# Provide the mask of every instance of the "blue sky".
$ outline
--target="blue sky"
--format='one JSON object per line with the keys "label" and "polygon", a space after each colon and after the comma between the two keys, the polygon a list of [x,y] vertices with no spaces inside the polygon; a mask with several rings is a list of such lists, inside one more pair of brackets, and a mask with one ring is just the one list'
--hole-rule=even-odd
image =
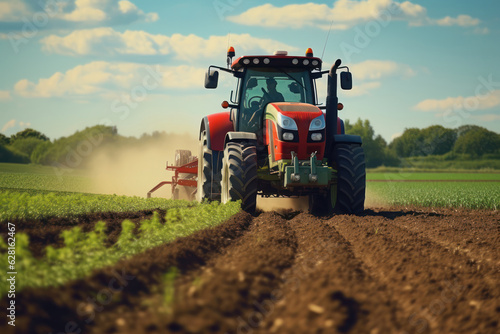
{"label": "blue sky", "polygon": [[[330,24],[332,28],[323,58],[328,65],[340,57],[353,73],[354,87],[351,92],[341,92],[340,99],[345,105],[340,117],[354,121],[358,118],[369,119],[376,132],[389,141],[407,128],[440,124],[451,129],[466,124],[476,124],[500,133],[500,2],[494,0],[468,1],[444,0],[440,1],[346,0],[316,2],[228,0],[178,2],[95,0],[28,0],[0,1],[0,132],[10,135],[26,127],[35,128],[53,139],[71,134],[84,127],[99,124],[117,125],[120,134],[138,136],[145,132],[159,131],[196,133],[202,116],[220,111],[220,102],[228,97],[236,82],[228,75],[221,74],[220,87],[215,91],[203,89],[204,72],[210,64],[224,65],[228,42],[235,47],[237,56],[248,54],[270,54],[277,50],[288,50],[290,54],[302,55],[309,46],[317,56],[321,56]],[[326,84],[319,84],[320,96],[325,96]]]}

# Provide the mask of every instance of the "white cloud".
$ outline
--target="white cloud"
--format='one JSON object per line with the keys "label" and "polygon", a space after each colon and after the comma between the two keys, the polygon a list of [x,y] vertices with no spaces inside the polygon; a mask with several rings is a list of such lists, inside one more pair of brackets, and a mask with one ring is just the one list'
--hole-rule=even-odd
{"label": "white cloud", "polygon": [[464,27],[477,26],[480,22],[480,20],[472,17],[468,15],[460,15],[456,18],[453,18],[448,16],[444,18],[436,20],[435,21],[437,25],[444,26],[455,26],[453,25]]}
{"label": "white cloud", "polygon": [[5,100],[9,100],[11,98],[10,91],[6,91],[0,90],[0,101]]}
{"label": "white cloud", "polygon": [[370,94],[371,91],[380,87],[382,82],[376,81],[373,82],[362,82],[353,86],[352,90],[348,91],[344,91],[344,94],[349,97],[354,97],[359,96],[366,95]]}
{"label": "white cloud", "polygon": [[11,120],[5,123],[1,130],[1,132],[5,132],[10,129],[16,126],[16,120],[14,119]]}
{"label": "white cloud", "polygon": [[125,0],[77,0],[55,1],[46,1],[21,0],[14,2],[0,2],[0,30],[13,32],[21,30],[28,22],[38,30],[54,28],[62,28],[69,29],[90,27],[119,25],[128,24],[139,21],[146,22],[152,22],[158,20],[158,14],[154,13],[146,13],[129,1]]}
{"label": "white cloud", "polygon": [[6,21],[21,20],[23,16],[24,16],[28,13],[28,9],[25,3],[21,1],[0,1],[0,21]]}
{"label": "white cloud", "polygon": [[478,27],[474,29],[474,33],[476,34],[483,35],[489,34],[490,30],[487,28],[482,28]]}
{"label": "white cloud", "polygon": [[[353,77],[353,88],[349,91],[342,91],[342,95],[349,97],[355,97],[369,94],[374,90],[382,86],[381,79],[394,76],[406,78],[415,75],[415,71],[409,66],[391,61],[377,60],[367,60],[360,63],[354,64],[349,67]],[[327,88],[325,80],[317,81],[318,93],[320,96],[320,100],[325,98]]]}
{"label": "white cloud", "polygon": [[480,21],[467,15],[460,15],[456,18],[448,17],[437,19],[432,19],[427,16],[427,9],[420,5],[407,1],[401,3],[393,0],[337,0],[332,7],[324,4],[309,3],[303,4],[293,4],[277,7],[271,4],[266,4],[254,7],[238,15],[228,17],[229,21],[245,25],[279,28],[291,28],[298,29],[309,26],[327,30],[333,20],[332,29],[337,30],[344,30],[361,23],[376,20],[381,20],[385,22],[390,20],[407,21],[411,26],[433,25],[450,26],[454,25],[463,26],[477,26]]}
{"label": "white cloud", "polygon": [[18,121],[14,119],[9,120],[11,121],[6,122],[0,131],[1,132],[6,133],[8,130],[16,128],[20,129],[24,129],[30,127],[31,125],[32,124],[28,122]]}
{"label": "white cloud", "polygon": [[147,91],[163,92],[167,90],[193,88],[203,88],[203,82],[205,69],[185,65],[177,66],[153,66],[130,63],[121,63],[98,61],[74,67],[64,73],[58,72],[47,78],[42,78],[35,82],[24,79],[17,82],[14,87],[15,94],[28,98],[75,97],[95,96],[106,97],[114,96],[119,93],[130,93],[136,89],[144,91],[141,87],[145,87]]}
{"label": "white cloud", "polygon": [[449,97],[441,100],[435,99],[428,99],[420,102],[413,108],[418,111],[431,112],[442,112],[450,110],[460,110],[464,109],[469,110],[483,110],[492,108],[500,105],[500,90],[495,90],[485,95],[470,96],[466,97],[461,96],[455,97]]}
{"label": "white cloud", "polygon": [[396,75],[404,77],[409,77],[415,75],[415,72],[407,65],[398,63],[391,61],[372,60],[369,60],[350,66],[350,69],[353,74],[353,78],[359,80],[372,80],[379,79],[386,76]]}
{"label": "white cloud", "polygon": [[[158,34],[154,35],[144,31],[134,31],[128,30],[122,33],[108,27],[73,31],[68,35],[64,36],[50,35],[41,40],[43,50],[47,52],[68,55],[167,55],[171,54],[180,59],[188,61],[203,58],[225,57],[228,36],[211,36],[207,39],[192,34],[188,35],[174,34],[170,36]],[[257,52],[270,53],[278,49],[296,50],[296,48],[271,39],[253,37],[248,34],[231,34],[230,41],[238,53]]]}

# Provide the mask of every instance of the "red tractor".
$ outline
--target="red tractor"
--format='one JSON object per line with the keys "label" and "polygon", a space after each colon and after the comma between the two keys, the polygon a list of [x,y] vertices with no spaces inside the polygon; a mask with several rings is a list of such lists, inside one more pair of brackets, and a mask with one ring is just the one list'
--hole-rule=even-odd
{"label": "red tractor", "polygon": [[[337,60],[329,71],[322,71],[322,59],[313,56],[312,49],[307,49],[305,57],[289,56],[286,51],[279,51],[270,56],[243,56],[233,61],[235,53],[232,47],[227,52],[227,68],[211,65],[208,70],[205,79],[205,88],[212,89],[217,88],[219,74],[218,70],[229,73],[237,79],[237,88],[231,94],[230,102],[224,101],[221,106],[230,111],[211,114],[202,119],[199,135],[200,146],[198,160],[198,171],[196,197],[198,201],[208,200],[233,201],[241,200],[243,209],[250,212],[255,211],[257,195],[268,197],[309,196],[310,211],[319,214],[327,214],[333,212],[358,214],[364,210],[365,190],[365,159],[360,136],[345,135],[343,122],[338,116],[338,111],[343,108],[337,97],[337,70],[345,70],[340,72],[340,87],[345,90],[352,89],[352,76],[347,67],[341,66],[341,59]],[[319,104],[315,81],[328,73],[328,87],[326,105]]]}

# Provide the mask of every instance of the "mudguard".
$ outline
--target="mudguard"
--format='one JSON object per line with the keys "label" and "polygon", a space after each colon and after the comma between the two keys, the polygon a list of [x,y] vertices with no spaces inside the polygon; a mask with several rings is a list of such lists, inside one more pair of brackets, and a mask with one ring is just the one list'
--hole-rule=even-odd
{"label": "mudguard", "polygon": [[225,143],[230,142],[228,141],[248,140],[258,141],[257,140],[257,136],[255,133],[245,132],[228,132],[225,138]]}
{"label": "mudguard", "polygon": [[357,144],[362,145],[362,141],[360,136],[354,135],[349,135],[344,134],[340,135],[335,135],[333,141],[333,145],[342,143],[343,144]]}
{"label": "mudguard", "polygon": [[225,138],[227,133],[234,130],[233,122],[230,119],[230,112],[221,112],[219,113],[212,114],[203,118],[201,123],[199,136],[201,140],[201,135],[206,129],[207,135],[207,144],[209,149],[215,151],[223,151]]}

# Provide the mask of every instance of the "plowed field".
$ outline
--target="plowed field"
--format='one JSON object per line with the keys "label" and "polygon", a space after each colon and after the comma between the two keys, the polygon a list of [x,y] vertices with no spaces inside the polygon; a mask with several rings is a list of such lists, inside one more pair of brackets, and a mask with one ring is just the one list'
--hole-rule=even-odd
{"label": "plowed field", "polygon": [[[16,295],[17,314],[16,333],[374,333],[500,333],[500,212],[447,209],[395,208],[366,210],[361,216],[340,215],[328,217],[317,217],[301,212],[266,212],[253,216],[241,213],[215,228],[204,230],[122,261],[113,266],[94,271],[91,276],[59,287],[39,289],[25,289]],[[24,230],[31,235],[40,235],[32,249],[36,252],[45,244],[59,244],[56,234],[64,227],[62,223],[47,230],[34,222]],[[125,217],[99,217],[108,221],[115,236],[120,231],[116,221]],[[15,332],[2,319],[0,333]],[[68,222],[68,226],[81,223],[87,229],[91,228],[88,218],[78,222]],[[115,238],[111,235],[107,242],[113,243]],[[0,306],[7,307],[5,297]]]}

